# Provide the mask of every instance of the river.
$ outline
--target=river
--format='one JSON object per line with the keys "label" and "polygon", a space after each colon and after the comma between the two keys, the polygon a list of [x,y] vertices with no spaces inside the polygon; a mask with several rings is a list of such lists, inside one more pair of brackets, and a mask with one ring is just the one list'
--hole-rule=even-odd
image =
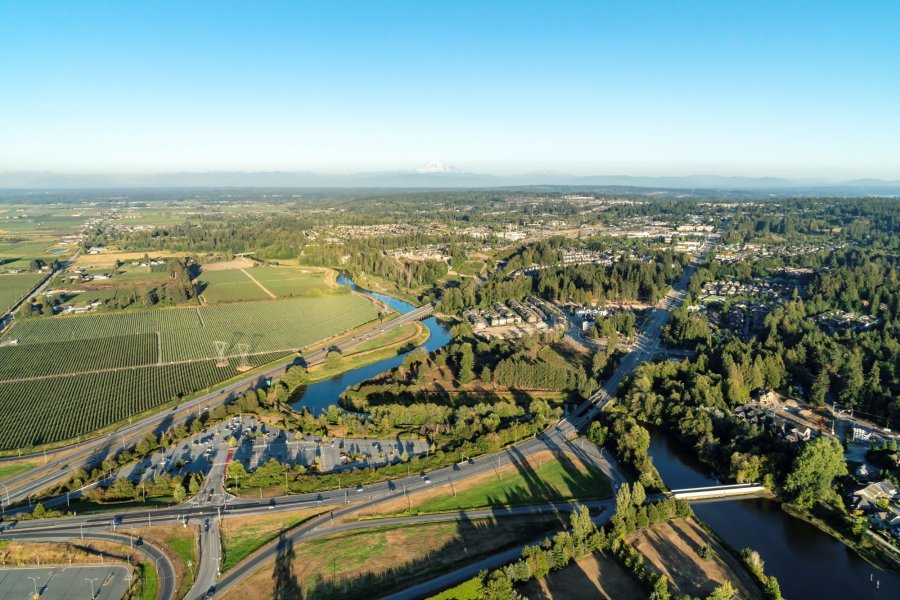
{"label": "river", "polygon": [[[306,407],[312,414],[317,415],[326,410],[329,406],[336,405],[339,397],[348,387],[355,385],[400,365],[408,352],[381,360],[343,373],[330,379],[315,383],[300,391],[292,406],[296,410]],[[450,342],[448,329],[432,316],[421,322],[431,332],[428,339],[422,346],[428,353],[438,349]],[[340,285],[349,285],[353,290],[377,299],[400,313],[405,313],[415,309],[413,305],[392,297],[359,288],[345,275],[339,275],[336,282]]]}
{"label": "river", "polygon": [[[766,574],[777,576],[783,595],[790,600],[801,600],[809,598],[900,598],[900,576],[876,569],[840,542],[811,525],[785,513],[775,501],[761,498],[693,503],[692,507],[699,518],[709,524],[724,541],[737,550],[749,547],[759,552],[765,563]],[[667,486],[672,489],[713,485],[718,483],[681,443],[658,430],[651,432],[650,453]]]}
{"label": "river", "polygon": [[[724,541],[737,550],[749,547],[759,552],[765,562],[766,573],[778,577],[784,596],[790,600],[804,600],[808,598],[900,598],[900,577],[875,568],[838,541],[811,525],[788,515],[772,500],[755,498],[742,500],[700,502],[692,505],[697,516],[710,525]],[[660,431],[652,431],[650,453],[667,486],[673,489],[711,485],[717,483],[682,444]],[[316,415],[336,404],[341,393],[348,388],[396,367],[402,363],[406,353],[348,371],[331,379],[307,386],[292,405],[296,410],[305,407]],[[434,316],[422,321],[431,333],[423,347],[430,352],[446,345],[451,338],[448,331]],[[341,274],[336,282],[382,301],[402,314],[411,310],[413,306],[396,298],[358,288],[349,278]]]}

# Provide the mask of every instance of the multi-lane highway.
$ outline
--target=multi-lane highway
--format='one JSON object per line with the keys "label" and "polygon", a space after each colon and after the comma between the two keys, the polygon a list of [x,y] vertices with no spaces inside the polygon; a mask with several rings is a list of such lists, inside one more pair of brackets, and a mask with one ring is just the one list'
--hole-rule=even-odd
{"label": "multi-lane highway", "polygon": [[[66,456],[62,459],[51,460],[32,469],[4,481],[3,500],[5,506],[26,500],[31,496],[66,480],[74,470],[98,464],[122,448],[134,446],[147,432],[158,432],[184,422],[204,408],[221,404],[248,390],[256,388],[267,379],[276,379],[282,376],[289,366],[275,367],[181,404],[170,410],[154,414],[105,435],[66,447]],[[426,318],[433,313],[433,305],[427,304],[394,319],[374,324],[346,339],[302,357],[302,361],[309,367],[323,362],[331,348],[346,351],[370,339],[414,321]],[[41,455],[33,455],[36,460],[41,460]]]}
{"label": "multi-lane highway", "polygon": [[[214,530],[214,523],[220,514],[225,518],[314,507],[338,506],[326,514],[293,531],[289,538],[301,541],[336,531],[333,525],[338,519],[435,485],[447,484],[492,471],[506,464],[523,464],[529,455],[546,450],[571,452],[607,475],[617,488],[624,480],[613,460],[600,449],[581,439],[572,440],[613,398],[621,381],[657,352],[662,329],[672,310],[684,301],[687,285],[702,258],[715,241],[711,238],[672,289],[644,321],[635,348],[623,357],[615,371],[602,388],[556,425],[543,433],[496,453],[432,472],[428,477],[414,476],[373,484],[362,489],[348,489],[287,496],[259,501],[236,499],[222,492],[220,505],[193,502],[154,511],[131,511],[109,516],[84,516],[23,522],[13,529],[2,533],[2,537],[14,539],[46,533],[72,532],[76,528],[100,529],[132,524],[147,525],[176,522],[198,524],[204,533]],[[197,581],[189,597],[198,598],[215,584],[217,592],[226,589],[254,571],[277,554],[278,546],[273,543],[259,550],[233,569],[217,583],[211,574],[217,570],[221,550],[216,543],[201,544],[202,554]],[[345,342],[355,344],[411,320],[431,315],[431,306],[425,306],[387,323],[373,327]],[[185,405],[188,413],[214,401],[222,401],[247,381],[225,390],[220,400],[212,393]],[[399,522],[410,523],[454,516],[403,517]],[[209,479],[216,489],[221,489],[221,472]],[[322,350],[306,360],[323,360],[328,350]],[[145,420],[143,430],[152,423]],[[504,516],[495,511],[489,516]],[[205,529],[207,518],[210,522],[209,530]],[[353,527],[353,523],[340,526]]]}

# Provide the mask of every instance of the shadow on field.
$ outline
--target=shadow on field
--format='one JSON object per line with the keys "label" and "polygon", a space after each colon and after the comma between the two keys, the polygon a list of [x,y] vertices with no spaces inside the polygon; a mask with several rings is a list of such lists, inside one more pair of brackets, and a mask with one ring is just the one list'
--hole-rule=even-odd
{"label": "shadow on field", "polygon": [[[367,567],[379,572],[355,575],[342,575],[336,567],[343,566],[341,552],[336,552],[332,560],[307,587],[305,597],[311,600],[353,599],[368,600],[395,591],[399,591],[443,573],[504,550],[530,541],[545,531],[549,532],[560,527],[561,521],[548,517],[546,522],[485,521],[473,522],[461,514],[454,539],[442,546],[403,564],[397,565],[402,559],[381,556],[377,552],[363,562]],[[346,546],[350,552],[355,552],[366,540],[357,538],[362,532],[342,538],[341,546]],[[387,548],[395,548],[388,531]],[[406,544],[415,544],[418,537],[414,536]],[[357,559],[351,566],[363,566]]]}
{"label": "shadow on field", "polygon": [[295,555],[292,540],[282,535],[279,539],[276,558],[272,576],[274,580],[273,600],[296,600],[301,598],[301,589],[293,569],[293,562]]}

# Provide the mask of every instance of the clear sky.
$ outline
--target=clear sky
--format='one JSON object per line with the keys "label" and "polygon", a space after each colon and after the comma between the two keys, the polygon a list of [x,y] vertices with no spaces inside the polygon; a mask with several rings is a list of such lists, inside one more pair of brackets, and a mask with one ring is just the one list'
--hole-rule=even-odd
{"label": "clear sky", "polygon": [[225,1],[67,2],[0,0],[0,170],[108,173],[227,170],[309,170],[328,172],[415,168],[434,159],[472,171],[508,174],[547,169],[580,174],[684,175],[705,174],[840,178],[867,177],[900,178],[900,1],[670,1],[512,2],[490,1],[231,2]]}

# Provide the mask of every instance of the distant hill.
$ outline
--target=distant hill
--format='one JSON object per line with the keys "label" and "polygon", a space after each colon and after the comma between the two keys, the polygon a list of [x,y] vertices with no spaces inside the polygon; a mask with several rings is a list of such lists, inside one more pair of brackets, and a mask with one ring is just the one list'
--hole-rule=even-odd
{"label": "distant hill", "polygon": [[344,174],[320,174],[309,171],[238,172],[234,171],[187,172],[140,175],[113,175],[93,174],[71,175],[48,172],[0,172],[0,188],[13,189],[158,188],[396,188],[422,188],[443,189],[542,186],[573,186],[587,188],[609,187],[644,188],[675,190],[709,190],[766,192],[795,195],[900,195],[900,180],[860,179],[839,182],[819,181],[800,181],[771,177],[732,177],[712,175],[698,175],[679,177],[663,176],[659,177],[616,175],[579,176],[548,171],[506,176],[468,172],[436,161],[415,170],[404,171],[363,172]]}

